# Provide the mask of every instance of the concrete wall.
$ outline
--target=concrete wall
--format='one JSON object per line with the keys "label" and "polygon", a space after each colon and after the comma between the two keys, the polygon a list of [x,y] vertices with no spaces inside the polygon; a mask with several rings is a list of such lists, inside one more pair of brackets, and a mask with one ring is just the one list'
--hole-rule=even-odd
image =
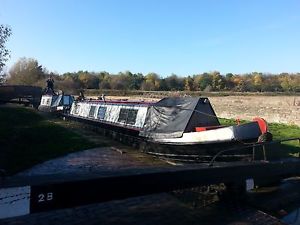
{"label": "concrete wall", "polygon": [[231,118],[237,118],[250,120],[254,117],[261,117],[265,119],[269,122],[292,124],[300,126],[300,96],[227,96],[225,97],[211,97],[209,98],[215,110],[218,117]]}

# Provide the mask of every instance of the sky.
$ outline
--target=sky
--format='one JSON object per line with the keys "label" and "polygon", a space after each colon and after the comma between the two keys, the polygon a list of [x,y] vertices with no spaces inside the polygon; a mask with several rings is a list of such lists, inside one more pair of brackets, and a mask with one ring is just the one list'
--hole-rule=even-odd
{"label": "sky", "polygon": [[253,0],[249,1],[239,0],[80,0],[0,0],[0,24],[8,24],[12,29],[13,34],[7,44],[7,48],[11,51],[11,58],[7,63],[7,70],[21,57],[34,58],[50,71],[61,73],[83,70],[98,72],[105,71],[112,73],[129,70],[134,73],[144,73],[155,72],[164,77],[174,73],[180,76],[192,75],[212,71],[219,71],[223,74],[230,73],[246,73],[255,71],[269,73],[292,72],[300,72],[300,0]]}

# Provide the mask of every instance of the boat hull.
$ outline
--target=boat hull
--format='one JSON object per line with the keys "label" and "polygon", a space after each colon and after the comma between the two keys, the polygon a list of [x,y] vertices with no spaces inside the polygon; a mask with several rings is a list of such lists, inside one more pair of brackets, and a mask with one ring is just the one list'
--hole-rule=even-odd
{"label": "boat hull", "polygon": [[92,130],[97,131],[126,144],[132,145],[141,151],[158,157],[177,161],[194,162],[209,162],[217,154],[222,151],[231,149],[223,154],[216,158],[216,161],[226,161],[247,160],[251,160],[252,154],[252,148],[250,147],[246,148],[245,149],[246,143],[242,143],[234,141],[228,142],[204,144],[184,144],[176,145],[176,143],[170,144],[156,142],[146,138],[139,136],[139,130],[127,127],[118,126],[114,124],[105,123],[100,121],[79,117],[72,116],[69,114],[63,114],[67,119],[82,123],[86,125]]}
{"label": "boat hull", "polygon": [[252,159],[252,148],[244,144],[236,142],[217,143],[205,144],[179,145],[162,144],[158,143],[149,141],[143,144],[141,150],[149,154],[164,158],[181,161],[192,162],[210,162],[213,158],[213,157],[222,152],[216,159],[216,161],[232,161],[243,160],[248,161]]}

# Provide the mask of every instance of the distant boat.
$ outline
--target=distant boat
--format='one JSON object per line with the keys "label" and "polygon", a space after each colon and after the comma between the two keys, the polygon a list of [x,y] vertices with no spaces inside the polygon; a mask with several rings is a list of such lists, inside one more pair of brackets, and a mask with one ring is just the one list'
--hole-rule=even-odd
{"label": "distant boat", "polygon": [[38,110],[44,112],[50,112],[61,113],[65,112],[70,109],[71,106],[74,100],[74,97],[70,95],[66,95],[62,93],[61,94],[49,93],[50,94],[46,94],[42,95],[40,103],[40,105],[38,106]]}

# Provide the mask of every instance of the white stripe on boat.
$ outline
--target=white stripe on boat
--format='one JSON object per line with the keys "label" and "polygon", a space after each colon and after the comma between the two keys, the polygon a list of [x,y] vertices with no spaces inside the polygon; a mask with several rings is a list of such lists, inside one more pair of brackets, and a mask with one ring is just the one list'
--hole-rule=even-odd
{"label": "white stripe on boat", "polygon": [[223,127],[225,128],[220,128],[212,130],[197,132],[195,132],[183,133],[183,137],[177,138],[155,139],[156,142],[167,143],[179,143],[177,144],[183,143],[187,144],[208,143],[212,143],[225,142],[234,140],[234,136],[233,127]]}

